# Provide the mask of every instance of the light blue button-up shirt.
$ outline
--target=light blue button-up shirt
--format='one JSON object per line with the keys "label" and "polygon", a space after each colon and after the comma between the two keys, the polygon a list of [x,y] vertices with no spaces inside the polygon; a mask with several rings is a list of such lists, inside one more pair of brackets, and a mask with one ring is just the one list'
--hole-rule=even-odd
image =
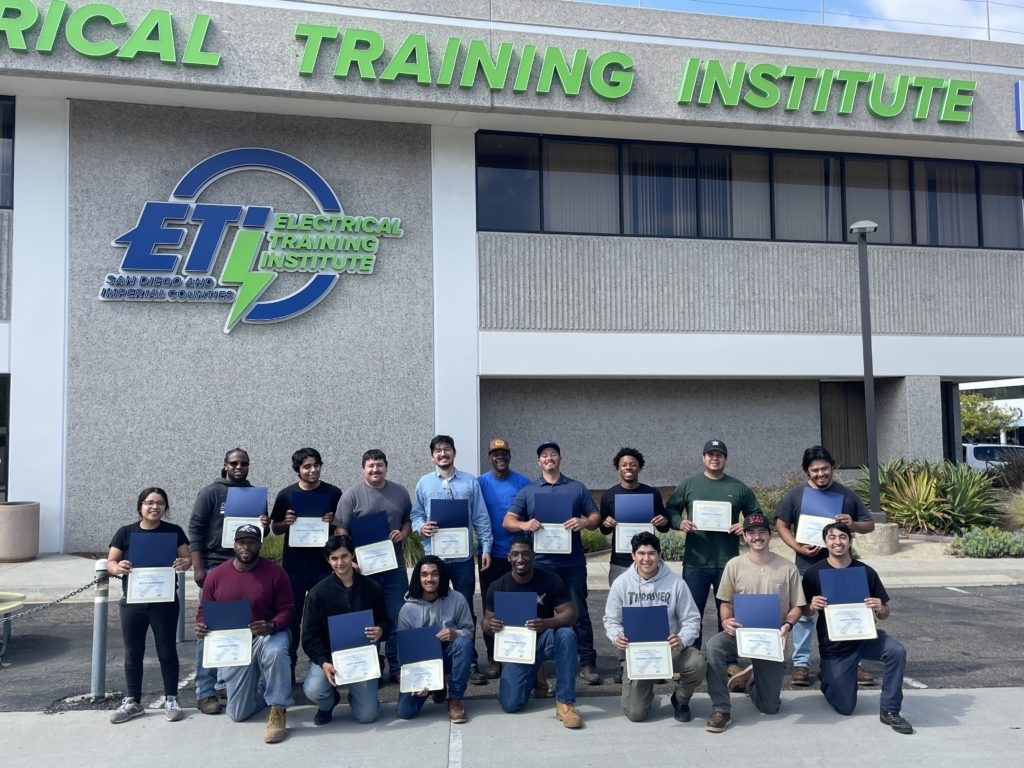
{"label": "light blue button-up shirt", "polygon": [[[423,476],[417,482],[411,517],[412,529],[419,533],[430,518],[430,503],[432,499],[467,499],[470,519],[466,522],[475,532],[480,552],[489,554],[492,546],[492,533],[489,515],[479,486],[474,476],[466,472],[456,470],[452,478],[445,478],[436,470]],[[423,537],[424,550],[426,554],[431,554],[431,542],[429,537]],[[469,557],[459,561],[473,559]]]}

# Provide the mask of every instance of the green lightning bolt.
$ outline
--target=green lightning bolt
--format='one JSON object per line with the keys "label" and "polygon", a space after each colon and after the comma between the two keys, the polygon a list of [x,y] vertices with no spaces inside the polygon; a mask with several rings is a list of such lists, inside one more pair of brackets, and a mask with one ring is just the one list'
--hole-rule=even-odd
{"label": "green lightning bolt", "polygon": [[222,284],[239,286],[224,329],[225,333],[229,333],[277,276],[277,273],[254,271],[252,265],[262,243],[264,235],[263,231],[239,230],[237,234],[222,271],[220,280]]}

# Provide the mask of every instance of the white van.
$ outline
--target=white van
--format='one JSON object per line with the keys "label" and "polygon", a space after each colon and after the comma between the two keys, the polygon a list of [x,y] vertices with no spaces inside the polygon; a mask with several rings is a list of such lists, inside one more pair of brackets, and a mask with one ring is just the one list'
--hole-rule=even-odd
{"label": "white van", "polygon": [[1024,460],[1024,446],[997,444],[973,444],[963,443],[963,449],[962,460],[970,466],[979,469],[997,468],[1003,465],[1008,454]]}

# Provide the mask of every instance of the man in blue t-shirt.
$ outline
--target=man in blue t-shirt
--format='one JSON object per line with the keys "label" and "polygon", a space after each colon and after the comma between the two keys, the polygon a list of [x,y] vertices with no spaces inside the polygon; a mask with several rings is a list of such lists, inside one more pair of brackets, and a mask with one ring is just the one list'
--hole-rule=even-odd
{"label": "man in blue t-shirt", "polygon": [[[507,439],[497,438],[490,441],[488,449],[488,460],[492,468],[490,472],[480,475],[477,479],[490,517],[492,533],[491,568],[479,571],[480,593],[485,597],[490,585],[510,571],[507,555],[512,535],[502,527],[503,519],[519,490],[530,483],[530,478],[510,469],[511,452]],[[493,660],[494,644],[493,635],[484,634],[487,651],[488,665],[484,673],[488,679],[497,679],[501,673],[501,664]]]}

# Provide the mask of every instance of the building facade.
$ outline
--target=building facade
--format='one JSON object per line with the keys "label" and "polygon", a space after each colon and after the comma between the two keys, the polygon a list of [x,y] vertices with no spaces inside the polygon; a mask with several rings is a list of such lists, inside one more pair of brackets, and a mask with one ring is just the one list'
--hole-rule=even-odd
{"label": "building facade", "polygon": [[455,436],[462,469],[479,470],[489,437],[510,439],[514,468],[533,473],[533,446],[549,437],[562,443],[566,473],[596,488],[615,483],[610,457],[623,444],[647,453],[646,482],[666,485],[697,469],[702,442],[716,436],[730,446],[730,471],[752,483],[770,483],[797,469],[804,446],[824,441],[851,467],[865,460],[857,261],[848,225],[867,218],[880,226],[869,238],[880,454],[938,459],[958,452],[957,382],[1022,375],[1024,317],[1007,310],[1024,291],[1023,148],[1017,96],[1024,73],[1024,48],[1014,45],[540,0],[349,0],[335,4],[119,0],[111,5],[1,0],[0,55],[4,148],[0,198],[0,359],[9,389],[7,496],[42,502],[41,546],[45,551],[95,551],[130,516],[138,489],[155,483],[170,491],[173,519],[185,520],[197,490],[218,475],[225,451],[240,445],[251,452],[251,481],[277,489],[293,480],[288,457],[297,446],[314,445],[326,456],[325,479],[342,485],[357,479],[362,451],[379,446],[389,454],[392,478],[411,486],[430,466],[427,442],[436,431]]}

